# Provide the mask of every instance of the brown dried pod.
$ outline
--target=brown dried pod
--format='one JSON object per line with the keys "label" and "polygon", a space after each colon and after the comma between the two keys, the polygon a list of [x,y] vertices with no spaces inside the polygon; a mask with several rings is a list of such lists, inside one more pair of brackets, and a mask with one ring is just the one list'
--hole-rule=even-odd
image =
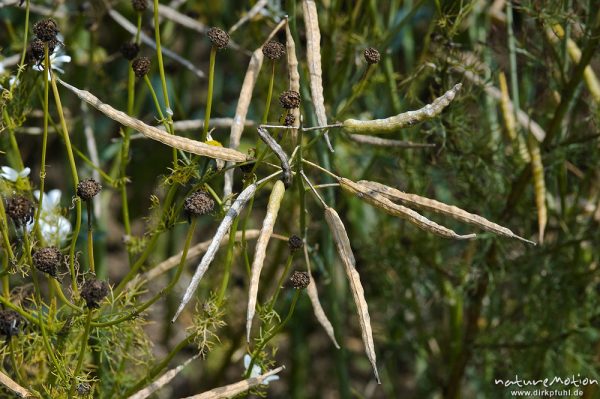
{"label": "brown dried pod", "polygon": [[24,324],[24,320],[20,314],[13,310],[0,310],[0,335],[4,335],[9,339],[13,336],[20,334],[20,329]]}
{"label": "brown dried pod", "polygon": [[288,245],[291,252],[295,252],[303,248],[304,244],[302,238],[296,235],[293,235],[289,237],[288,241]]}
{"label": "brown dried pod", "polygon": [[34,212],[34,207],[32,202],[27,198],[23,196],[19,195],[15,195],[6,200],[6,213],[13,221],[17,227],[25,225],[33,220]]}
{"label": "brown dried pod", "polygon": [[36,268],[42,272],[47,274],[53,277],[57,277],[57,271],[62,261],[62,257],[61,253],[58,248],[54,247],[47,247],[36,250],[32,256],[33,263]]}
{"label": "brown dried pod", "polygon": [[102,187],[100,183],[93,179],[89,178],[81,181],[77,186],[77,195],[81,198],[86,201],[90,200],[94,197],[101,191]]}
{"label": "brown dried pod", "polygon": [[306,272],[294,271],[292,275],[290,276],[289,281],[289,286],[290,286],[295,289],[304,289],[308,286],[310,282],[310,278],[308,273]]}
{"label": "brown dried pod", "polygon": [[149,71],[151,66],[151,62],[149,58],[145,57],[139,57],[135,59],[134,58],[132,65],[135,75],[139,78],[143,78]]}
{"label": "brown dried pod", "polygon": [[365,59],[368,64],[375,64],[379,63],[381,57],[379,51],[374,48],[370,47],[365,49],[363,54]]}
{"label": "brown dried pod", "polygon": [[196,191],[189,196],[185,199],[183,207],[186,214],[189,218],[193,216],[198,216],[206,214],[212,212],[215,206],[215,202],[211,196],[207,192],[203,191]]}
{"label": "brown dried pod", "polygon": [[131,3],[134,10],[140,13],[145,11],[148,7],[148,3],[147,0],[132,0]]}
{"label": "brown dried pod", "polygon": [[285,47],[283,44],[276,41],[269,41],[262,49],[264,56],[272,60],[277,60],[282,57],[285,53]]}
{"label": "brown dried pod", "polygon": [[126,42],[121,45],[120,49],[121,55],[122,53],[123,57],[130,61],[132,60],[138,55],[140,48],[138,44],[134,42]]}
{"label": "brown dried pod", "polygon": [[212,43],[216,48],[221,49],[225,48],[228,44],[230,39],[229,35],[223,30],[219,28],[215,27],[208,28],[207,34]]}
{"label": "brown dried pod", "polygon": [[50,42],[57,39],[55,38],[59,32],[58,25],[54,19],[49,18],[41,20],[34,24],[33,29],[33,33],[41,40],[45,42]]}
{"label": "brown dried pod", "polygon": [[85,282],[82,288],[80,293],[81,297],[86,301],[88,308],[99,308],[99,302],[103,300],[107,296],[109,292],[109,288],[107,283],[101,280],[91,278]]}
{"label": "brown dried pod", "polygon": [[279,97],[279,100],[283,108],[288,109],[292,109],[299,108],[300,104],[300,93],[296,91],[292,90],[288,90],[281,93]]}

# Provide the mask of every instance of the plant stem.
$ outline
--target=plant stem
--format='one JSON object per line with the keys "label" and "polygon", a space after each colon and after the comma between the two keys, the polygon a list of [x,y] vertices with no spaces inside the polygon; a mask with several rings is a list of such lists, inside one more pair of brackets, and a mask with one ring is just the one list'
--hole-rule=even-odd
{"label": "plant stem", "polygon": [[73,379],[69,393],[69,397],[72,397],[76,387],[77,380],[77,376],[81,370],[83,364],[91,327],[92,309],[88,309],[88,310],[85,322],[84,332],[81,339],[80,350],[75,370],[73,374]]}
{"label": "plant stem", "polygon": [[95,274],[94,258],[93,243],[93,200],[86,200],[87,210],[87,223],[88,227],[87,232],[87,241],[88,255],[89,271]]}
{"label": "plant stem", "polygon": [[270,300],[269,311],[270,312],[273,308],[276,302],[281,289],[285,278],[288,273],[293,261],[294,254],[293,252],[288,255],[288,257],[284,269],[278,281],[275,292],[273,295],[272,299]]}
{"label": "plant stem", "polygon": [[201,138],[202,143],[207,141],[209,125],[212,105],[213,89],[214,83],[214,69],[215,65],[217,48],[214,46],[211,47],[209,66],[208,88],[206,109],[205,113],[204,122],[204,126]]}
{"label": "plant stem", "polygon": [[42,208],[44,192],[46,171],[46,156],[48,133],[49,105],[49,85],[47,76],[50,72],[51,66],[49,56],[48,43],[44,44],[44,54],[45,60],[43,73],[45,78],[44,83],[43,123],[42,144],[42,149],[40,171],[40,178],[38,206],[36,211],[33,232],[35,236],[39,230],[39,221]]}
{"label": "plant stem", "polygon": [[233,255],[235,243],[235,238],[238,225],[239,221],[239,216],[237,216],[233,222],[229,234],[229,238],[225,263],[225,268],[218,296],[216,302],[217,306],[221,306],[223,302],[231,273],[233,259]]}
{"label": "plant stem", "polygon": [[262,119],[262,124],[266,124],[268,121],[268,116],[269,114],[272,97],[274,83],[275,69],[275,61],[271,59],[271,67],[272,65],[268,92],[265,108]]}

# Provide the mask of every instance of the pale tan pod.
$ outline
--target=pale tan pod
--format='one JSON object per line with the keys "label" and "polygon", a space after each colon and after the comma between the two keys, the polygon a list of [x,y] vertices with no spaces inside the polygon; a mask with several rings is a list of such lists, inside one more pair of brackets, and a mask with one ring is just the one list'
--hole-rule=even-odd
{"label": "pale tan pod", "polygon": [[26,388],[23,387],[13,380],[7,375],[0,371],[0,384],[4,385],[8,389],[14,393],[17,397],[22,398],[34,398],[35,396],[29,392]]}
{"label": "pale tan pod", "polygon": [[366,121],[353,119],[348,119],[343,122],[343,129],[350,133],[376,134],[383,133],[390,133],[398,130],[433,118],[440,114],[452,101],[462,86],[463,85],[459,83],[429,104],[417,110],[405,112],[398,115],[383,119],[369,120]]}
{"label": "pale tan pod", "polygon": [[500,104],[503,118],[508,135],[522,160],[526,162],[530,162],[530,158],[528,149],[522,135],[517,131],[514,112],[510,98],[505,75],[501,72],[499,75],[499,83],[501,94]]}
{"label": "pale tan pod", "polygon": [[492,232],[505,237],[514,238],[532,244],[534,243],[515,234],[509,229],[488,220],[478,215],[473,214],[455,206],[446,204],[432,199],[413,194],[406,193],[392,187],[387,186],[377,182],[362,180],[356,183],[384,196],[391,200],[397,200],[408,206],[413,206],[419,209],[439,213],[478,227],[484,230]]}
{"label": "pale tan pod", "polygon": [[131,117],[107,104],[102,102],[88,91],[81,90],[57,78],[59,83],[74,93],[82,100],[89,104],[110,118],[123,125],[138,131],[148,138],[158,141],[168,146],[184,151],[203,156],[230,161],[241,162],[248,160],[246,155],[238,151],[232,149],[214,146],[209,145],[198,141],[183,137],[169,134],[153,126],[148,125],[138,119]]}
{"label": "pale tan pod", "polygon": [[[308,63],[310,85],[312,100],[314,106],[318,124],[324,126],[328,125],[327,121],[323,91],[320,45],[321,36],[318,21],[318,16],[316,4],[314,0],[303,0],[303,7],[306,35],[307,65]],[[334,151],[331,145],[327,131],[324,136],[327,144],[331,152]]]}
{"label": "pale tan pod", "polygon": [[345,190],[357,196],[372,205],[382,210],[391,215],[400,217],[406,220],[424,230],[446,238],[459,239],[472,239],[476,237],[476,234],[460,235],[453,231],[430,220],[411,209],[394,203],[384,196],[362,185],[342,177],[337,180],[341,187]]}
{"label": "pale tan pod", "polygon": [[246,326],[247,334],[247,342],[250,342],[250,337],[252,322],[255,312],[258,290],[259,281],[266,253],[267,246],[271,237],[280,207],[285,191],[284,183],[279,179],[274,185],[268,202],[266,214],[257,240],[253,262],[251,268],[251,276],[249,290],[249,298],[248,302]]}
{"label": "pale tan pod", "polygon": [[359,274],[356,268],[356,263],[347,233],[343,223],[336,211],[330,207],[325,207],[325,219],[332,233],[336,248],[344,266],[345,271],[348,278],[355,304],[357,308],[363,341],[367,356],[372,366],[377,382],[380,383],[379,375],[377,370],[376,359],[369,312],[368,311],[368,305],[365,299],[364,290],[361,283]]}
{"label": "pale tan pod", "polygon": [[190,362],[194,360],[201,355],[197,354],[176,367],[169,370],[163,374],[158,378],[146,387],[134,394],[128,397],[127,399],[145,399],[161,388],[167,384],[181,372]]}
{"label": "pale tan pod", "polygon": [[[298,63],[295,46],[295,42],[290,30],[289,24],[286,24],[286,52],[288,72],[289,89],[300,93],[300,76],[298,70]],[[294,122],[293,127],[296,128],[290,130],[292,141],[292,146],[295,147],[297,143],[298,129],[300,126],[300,108],[295,108],[290,111],[294,118]]]}
{"label": "pale tan pod", "polygon": [[269,377],[275,375],[285,368],[282,366],[267,372],[256,377],[252,377],[235,383],[224,386],[196,395],[187,397],[181,399],[216,399],[229,398],[249,390],[249,389],[262,383]]}
{"label": "pale tan pod", "polygon": [[531,158],[532,175],[534,186],[535,199],[538,217],[538,231],[540,244],[543,244],[545,231],[547,221],[547,209],[545,200],[546,194],[546,190],[544,176],[544,171],[539,144],[535,138],[530,137],[528,141]]}

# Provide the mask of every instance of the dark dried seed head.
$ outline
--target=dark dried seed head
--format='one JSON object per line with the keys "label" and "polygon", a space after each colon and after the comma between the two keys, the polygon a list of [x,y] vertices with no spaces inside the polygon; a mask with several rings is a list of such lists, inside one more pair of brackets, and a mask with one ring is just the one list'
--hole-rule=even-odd
{"label": "dark dried seed head", "polygon": [[300,104],[300,95],[297,91],[289,90],[281,93],[279,97],[279,100],[283,108],[287,109],[291,109],[298,108]]}
{"label": "dark dried seed head", "polygon": [[82,288],[80,293],[81,297],[86,301],[88,308],[99,308],[99,302],[103,300],[107,296],[109,292],[109,288],[107,283],[101,280],[99,280],[92,278],[85,282]]}
{"label": "dark dried seed head", "polygon": [[6,202],[6,213],[13,221],[17,226],[21,226],[27,224],[33,220],[34,211],[34,207],[32,202],[27,198],[20,195],[16,195],[9,198]]}
{"label": "dark dried seed head", "polygon": [[133,0],[131,1],[133,9],[138,12],[143,12],[148,8],[148,4],[147,0]]}
{"label": "dark dried seed head", "polygon": [[33,33],[41,40],[45,42],[49,42],[55,40],[57,35],[59,31],[56,21],[50,18],[41,20],[34,24],[33,29]]}
{"label": "dark dried seed head", "polygon": [[43,60],[45,56],[45,45],[44,43],[41,39],[35,38],[31,41],[30,46],[30,54],[33,59],[38,62]]}
{"label": "dark dried seed head", "polygon": [[245,163],[241,165],[239,165],[239,167],[244,174],[246,174],[251,173],[255,165],[255,162],[248,162],[250,163]]}
{"label": "dark dried seed head", "polygon": [[4,335],[9,339],[14,336],[20,333],[21,328],[24,324],[24,320],[19,313],[13,310],[0,310],[0,335]]}
{"label": "dark dried seed head", "polygon": [[100,183],[93,179],[89,178],[81,181],[77,186],[77,195],[81,198],[86,201],[90,200],[94,197],[101,191],[102,187]]}
{"label": "dark dried seed head", "polygon": [[215,203],[211,196],[207,192],[203,191],[196,191],[186,198],[184,202],[184,210],[188,217],[197,216],[203,215],[209,213],[214,209]]}
{"label": "dark dried seed head", "polygon": [[285,117],[284,121],[284,125],[287,126],[293,126],[295,122],[296,119],[294,115],[292,114],[287,114]]}
{"label": "dark dried seed head", "polygon": [[262,51],[264,56],[272,60],[277,60],[285,54],[286,50],[283,44],[276,41],[270,41],[263,47]]}
{"label": "dark dried seed head", "polygon": [[226,32],[219,28],[215,27],[208,28],[207,34],[213,45],[219,49],[222,49],[228,46],[229,40],[229,36]]}
{"label": "dark dried seed head", "polygon": [[305,272],[294,271],[294,272],[289,279],[289,285],[294,288],[297,289],[304,289],[309,285],[310,281],[309,274]]}
{"label": "dark dried seed head", "polygon": [[295,252],[301,249],[302,249],[304,244],[302,239],[296,235],[293,235],[289,237],[288,242],[289,249],[293,252]]}
{"label": "dark dried seed head", "polygon": [[126,42],[121,45],[120,50],[120,51],[124,58],[125,58],[130,61],[134,59],[138,54],[140,49],[139,45],[134,42]]}
{"label": "dark dried seed head", "polygon": [[62,261],[62,256],[59,250],[55,247],[47,247],[45,248],[41,248],[35,251],[32,257],[34,266],[39,270],[53,277],[57,277],[57,271]]}
{"label": "dark dried seed head", "polygon": [[151,62],[149,58],[145,57],[139,57],[135,59],[134,58],[132,65],[135,75],[139,78],[143,78],[149,71],[151,66]]}
{"label": "dark dried seed head", "polygon": [[364,57],[367,63],[370,64],[377,64],[380,60],[380,54],[378,50],[374,48],[370,47],[364,50]]}
{"label": "dark dried seed head", "polygon": [[86,383],[79,383],[76,388],[78,396],[85,396],[89,395],[91,391],[91,387],[90,384]]}

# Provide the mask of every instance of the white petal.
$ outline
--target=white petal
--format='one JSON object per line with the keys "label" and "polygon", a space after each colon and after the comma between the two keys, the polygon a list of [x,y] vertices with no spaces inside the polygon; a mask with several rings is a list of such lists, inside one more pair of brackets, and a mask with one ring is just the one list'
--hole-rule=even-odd
{"label": "white petal", "polygon": [[29,167],[25,167],[23,170],[18,173],[18,175],[20,178],[24,178],[30,175],[31,169]]}
{"label": "white petal", "polygon": [[2,166],[2,172],[0,175],[5,179],[14,182],[16,182],[18,177],[18,172],[15,170],[7,166]]}
{"label": "white petal", "polygon": [[261,368],[257,365],[253,365],[252,370],[250,376],[252,378],[257,377],[261,375]]}
{"label": "white petal", "polygon": [[69,221],[69,220],[62,216],[59,216],[59,218],[57,222],[58,232],[59,235],[61,240],[65,240],[67,237],[71,232],[71,225]]}
{"label": "white petal", "polygon": [[32,69],[36,71],[40,72],[44,70],[44,66],[41,64],[35,64],[37,65],[33,65]]}
{"label": "white petal", "polygon": [[51,212],[56,208],[58,207],[60,202],[61,196],[61,191],[57,189],[53,189],[47,193],[46,194],[43,199],[43,203],[42,206],[45,211]]}
{"label": "white petal", "polygon": [[55,63],[59,63],[59,64],[72,62],[71,61],[71,56],[65,54],[63,55],[57,56],[54,60]]}
{"label": "white petal", "polygon": [[250,355],[246,354],[245,353],[243,360],[245,370],[247,370],[251,362],[251,358]]}
{"label": "white petal", "polygon": [[271,382],[274,381],[279,380],[279,376],[277,375],[273,375],[268,377],[263,380],[262,385],[267,385]]}

